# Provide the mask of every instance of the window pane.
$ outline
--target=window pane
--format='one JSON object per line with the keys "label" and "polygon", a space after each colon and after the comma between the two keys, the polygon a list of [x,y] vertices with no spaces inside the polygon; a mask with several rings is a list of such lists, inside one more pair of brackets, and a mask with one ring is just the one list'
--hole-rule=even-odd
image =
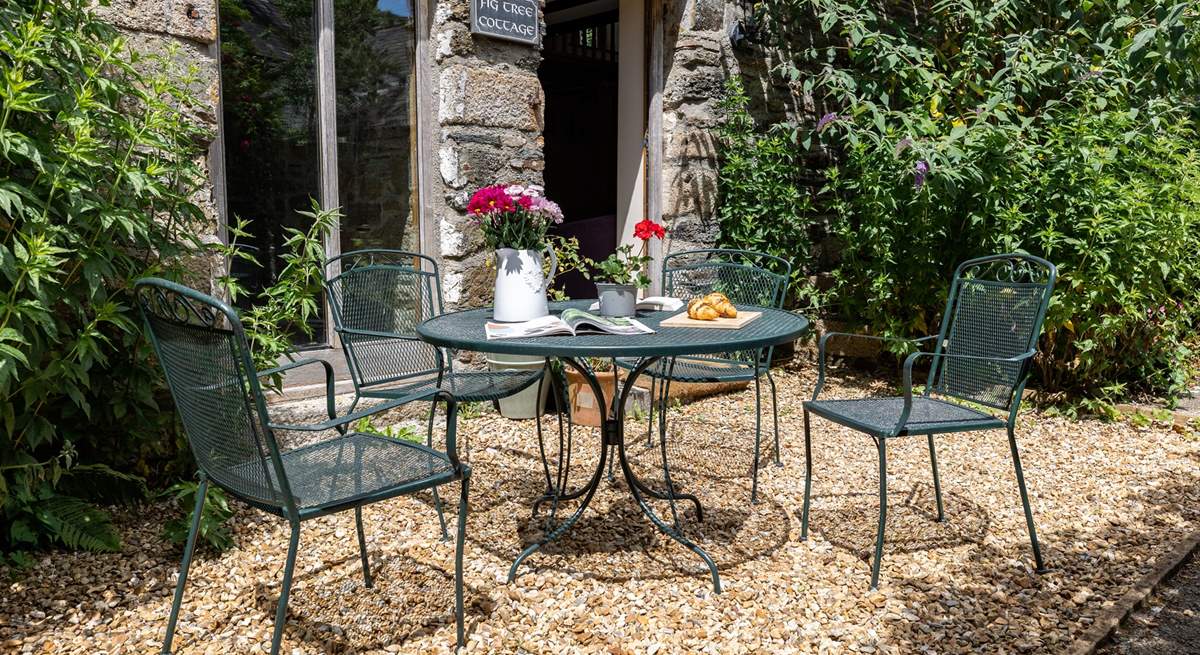
{"label": "window pane", "polygon": [[348,0],[335,3],[335,55],[337,99],[339,198],[343,211],[340,242],[342,252],[372,247],[418,250],[414,186],[411,89],[413,82],[413,61],[415,41],[410,0]]}
{"label": "window pane", "polygon": [[[307,229],[312,222],[296,212],[311,209],[310,199],[319,196],[313,5],[312,0],[220,0],[221,67],[223,99],[223,133],[226,168],[226,196],[230,224],[235,217],[250,220],[250,237],[239,238],[239,245],[253,252],[262,266],[257,267],[235,260],[232,271],[254,294],[272,283],[281,269],[285,228]],[[296,329],[298,343],[325,342],[323,317],[315,317],[309,322],[314,334],[309,338]]]}

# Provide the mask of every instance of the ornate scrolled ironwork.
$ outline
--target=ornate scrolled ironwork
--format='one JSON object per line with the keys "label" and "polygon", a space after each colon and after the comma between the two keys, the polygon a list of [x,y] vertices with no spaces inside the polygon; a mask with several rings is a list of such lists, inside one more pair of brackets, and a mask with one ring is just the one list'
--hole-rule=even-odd
{"label": "ornate scrolled ironwork", "polygon": [[981,260],[974,264],[964,266],[959,277],[965,280],[982,280],[1014,284],[1024,284],[1045,285],[1049,280],[1052,270],[1047,264],[1036,258],[1014,255],[1005,255]]}
{"label": "ornate scrolled ironwork", "polygon": [[228,320],[224,313],[209,303],[184,290],[157,285],[139,285],[136,294],[138,303],[146,314],[183,324],[214,329],[228,329]]}

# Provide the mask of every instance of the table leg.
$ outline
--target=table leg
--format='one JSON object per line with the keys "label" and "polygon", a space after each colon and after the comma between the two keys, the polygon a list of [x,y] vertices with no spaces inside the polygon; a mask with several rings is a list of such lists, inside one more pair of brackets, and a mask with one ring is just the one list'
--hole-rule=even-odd
{"label": "table leg", "polygon": [[[709,568],[713,581],[714,592],[720,593],[721,585],[716,565],[707,553],[672,526],[661,520],[648,505],[642,494],[671,501],[678,499],[689,500],[696,504],[698,517],[702,517],[702,508],[697,498],[689,494],[674,494],[668,477],[668,492],[664,494],[652,490],[634,474],[628,462],[624,440],[624,407],[636,379],[646,368],[659,359],[653,357],[643,359],[631,372],[621,393],[615,394],[603,420],[602,439],[599,461],[590,480],[579,492],[584,498],[574,513],[536,543],[529,546],[514,561],[509,573],[509,582],[514,581],[517,570],[522,561],[545,545],[559,538],[578,520],[589,504],[604,474],[610,447],[615,447],[623,476],[640,509],[659,530],[697,554]],[[604,400],[603,389],[593,373],[589,369],[573,359],[563,358],[563,363],[571,366],[580,372],[587,380],[598,400]]]}
{"label": "table leg", "polygon": [[[623,435],[623,410],[626,399],[639,375],[659,358],[645,358],[630,373],[615,409],[620,437],[617,444],[617,452],[622,471],[631,492],[642,511],[660,531],[696,553],[707,565],[712,576],[714,592],[721,593],[720,579],[716,565],[708,554],[674,527],[669,525],[656,515],[643,498],[641,492],[649,488],[634,474],[628,462]],[[664,474],[668,487],[666,494],[651,493],[653,497],[665,499],[672,502],[672,510],[674,511],[673,499],[691,499],[696,505],[698,519],[702,519],[702,508],[695,496],[688,494],[676,494],[670,480],[665,441],[663,441]],[[660,432],[660,439],[665,439],[665,435]],[[666,428],[664,423],[660,430]]]}
{"label": "table leg", "polygon": [[[511,566],[508,579],[509,583],[515,579],[517,570],[522,561],[545,545],[561,537],[581,516],[589,504],[604,474],[609,442],[610,422],[606,417],[604,421],[603,440],[600,457],[593,475],[586,485],[580,490],[583,500],[573,514],[556,527],[544,535],[542,539],[524,549]],[[603,391],[598,381],[589,369],[571,358],[562,358],[562,362],[573,367],[582,374],[592,388],[598,400],[604,398]]]}
{"label": "table leg", "polygon": [[[569,416],[569,397],[565,375],[561,375],[557,367],[547,364],[554,382],[552,384],[556,393],[558,432],[558,457],[554,483],[550,479],[550,475],[541,433],[540,420],[538,426],[539,451],[547,483],[547,492],[533,501],[532,514],[537,515],[543,503],[552,501],[551,510],[548,520],[553,520],[559,502],[577,499],[587,492],[587,484],[570,493],[565,491],[569,475],[573,441],[573,428]],[[564,449],[564,407],[567,414],[565,444]]]}

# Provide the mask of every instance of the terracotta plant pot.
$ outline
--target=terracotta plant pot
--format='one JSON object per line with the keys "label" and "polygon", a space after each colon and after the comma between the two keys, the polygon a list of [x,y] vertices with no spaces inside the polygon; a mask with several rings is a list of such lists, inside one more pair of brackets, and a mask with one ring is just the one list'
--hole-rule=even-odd
{"label": "terracotta plant pot", "polygon": [[[567,368],[566,372],[570,409],[571,422],[577,425],[592,426],[600,426],[606,411],[602,412],[600,401],[596,399],[592,388],[583,375],[571,368]],[[616,372],[612,371],[595,373],[605,396],[604,403],[610,403],[615,391]]]}

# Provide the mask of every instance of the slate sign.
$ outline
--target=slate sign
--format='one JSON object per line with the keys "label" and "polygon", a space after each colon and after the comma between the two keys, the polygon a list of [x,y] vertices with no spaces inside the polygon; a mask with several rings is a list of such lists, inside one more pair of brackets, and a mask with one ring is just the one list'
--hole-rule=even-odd
{"label": "slate sign", "polygon": [[471,33],[537,46],[540,38],[539,7],[537,0],[471,0]]}

